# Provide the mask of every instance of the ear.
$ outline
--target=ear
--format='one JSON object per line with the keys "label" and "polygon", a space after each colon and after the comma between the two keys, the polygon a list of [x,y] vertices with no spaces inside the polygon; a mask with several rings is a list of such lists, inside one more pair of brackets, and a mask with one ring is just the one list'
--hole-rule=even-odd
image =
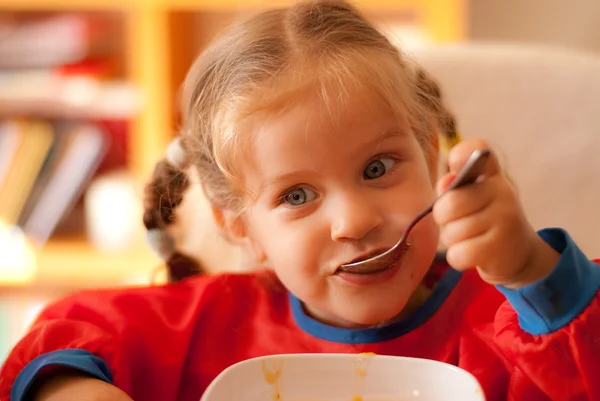
{"label": "ear", "polygon": [[229,241],[237,245],[245,247],[256,259],[259,262],[264,262],[266,259],[266,255],[262,248],[248,233],[246,222],[240,214],[229,210],[221,209],[212,204],[211,207],[213,217],[217,225],[225,234]]}

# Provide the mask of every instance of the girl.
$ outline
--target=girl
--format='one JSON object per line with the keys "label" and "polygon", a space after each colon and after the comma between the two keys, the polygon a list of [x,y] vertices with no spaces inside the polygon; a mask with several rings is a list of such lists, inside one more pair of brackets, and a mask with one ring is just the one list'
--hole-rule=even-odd
{"label": "girl", "polygon": [[[563,229],[531,230],[513,188],[495,160],[490,158],[482,181],[443,196],[431,216],[420,222],[411,234],[409,252],[390,267],[359,272],[341,267],[345,263],[365,259],[394,245],[408,222],[442,191],[474,150],[487,147],[481,140],[458,143],[448,157],[449,174],[436,178],[440,136],[453,137],[455,128],[434,84],[354,9],[344,2],[319,1],[264,12],[231,29],[198,58],[184,85],[184,122],[180,137],[168,150],[166,160],[159,163],[147,192],[145,220],[152,243],[168,262],[174,283],[160,287],[78,293],[47,308],[8,358],[1,373],[0,400],[198,400],[209,383],[228,366],[245,359],[268,354],[328,352],[352,353],[367,352],[435,359],[460,366],[478,377],[489,400],[600,400],[600,295],[600,268],[586,258]],[[176,251],[166,229],[187,183],[181,172],[190,162],[196,167],[218,223],[231,240],[247,248],[268,269],[249,274],[188,277],[192,260]],[[439,239],[447,246],[447,263],[435,258]]]}

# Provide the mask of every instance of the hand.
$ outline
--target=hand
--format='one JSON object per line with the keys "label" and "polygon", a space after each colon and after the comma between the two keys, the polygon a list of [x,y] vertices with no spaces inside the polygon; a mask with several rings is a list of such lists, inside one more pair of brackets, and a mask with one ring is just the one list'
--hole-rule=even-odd
{"label": "hand", "polygon": [[33,399],[35,401],[69,401],[73,400],[84,401],[133,401],[130,397],[117,387],[100,380],[86,376],[74,371],[64,371],[49,378],[42,383],[38,390],[36,390]]}
{"label": "hand", "polygon": [[[515,188],[500,168],[497,160],[493,154],[488,160],[482,181],[448,192],[436,202],[433,212],[434,220],[442,227],[441,240],[447,247],[447,260],[452,267],[462,271],[476,266],[482,279],[489,283],[515,289],[542,279],[553,269],[559,258],[558,253],[542,240],[528,223],[523,211]],[[490,148],[483,140],[467,140],[455,146],[448,155],[449,173],[440,179],[437,186],[438,194],[444,191],[474,150]]]}

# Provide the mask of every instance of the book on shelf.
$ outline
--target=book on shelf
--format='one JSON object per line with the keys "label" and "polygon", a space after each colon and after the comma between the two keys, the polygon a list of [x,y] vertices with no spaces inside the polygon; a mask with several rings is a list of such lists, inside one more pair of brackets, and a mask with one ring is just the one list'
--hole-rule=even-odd
{"label": "book on shelf", "polygon": [[118,13],[48,12],[41,13],[17,12],[0,14],[0,116],[6,117],[19,116],[33,116],[51,118],[73,118],[116,119],[130,118],[137,113],[141,104],[141,96],[136,87],[123,78],[126,69],[123,52],[124,45],[122,16]]}
{"label": "book on shelf", "polygon": [[33,116],[69,119],[77,118],[98,119],[119,119],[130,118],[136,115],[142,105],[142,99],[138,90],[134,85],[121,79],[103,79],[96,77],[82,66],[66,72],[57,68],[28,70],[24,69],[14,70],[0,70],[0,116]]}
{"label": "book on shelf", "polygon": [[119,20],[118,15],[98,12],[94,13],[68,12],[4,12],[0,17],[0,69],[43,68],[77,63],[87,58],[94,57],[101,57],[114,51],[115,45],[122,34],[119,28]]}
{"label": "book on shelf", "polygon": [[[54,233],[64,230],[78,237],[86,233],[79,212],[84,192],[92,178],[108,169],[126,167],[128,160],[128,122],[137,116],[141,107],[141,97],[138,88],[124,78],[123,37],[123,13],[74,12],[7,12],[0,15],[0,223],[9,226],[19,227],[35,245],[44,245]],[[73,220],[79,223],[77,232],[71,231]]]}
{"label": "book on shelf", "polygon": [[[17,148],[10,159],[10,165],[2,179],[3,183],[0,187],[0,217],[7,225],[15,225],[19,219],[19,214],[34,183],[36,177],[41,169],[52,140],[53,133],[45,124],[36,122],[20,122],[14,121],[7,124],[7,130],[18,133],[18,143]],[[2,158],[2,151],[0,147],[0,158]]]}
{"label": "book on shelf", "polygon": [[53,125],[47,122],[37,121],[16,122],[10,121],[0,124],[0,134],[4,125],[9,132],[17,127],[19,145],[16,152],[4,146],[0,147],[0,159],[4,158],[3,152],[8,149],[14,154],[0,186],[0,218],[8,225],[15,225],[21,227],[26,236],[39,246],[46,243],[55,229],[81,195],[85,187],[99,166],[109,146],[108,137],[99,127],[88,123],[66,123],[62,125]]}

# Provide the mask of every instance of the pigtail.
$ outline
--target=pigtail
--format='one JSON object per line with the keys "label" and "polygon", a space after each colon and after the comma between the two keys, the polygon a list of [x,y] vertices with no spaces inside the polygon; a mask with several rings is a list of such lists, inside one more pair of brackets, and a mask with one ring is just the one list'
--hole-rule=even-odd
{"label": "pigtail", "polygon": [[[451,150],[461,139],[456,126],[456,120],[445,104],[441,89],[437,82],[421,67],[416,66],[414,77],[417,96],[417,100],[424,109],[426,116],[425,120],[429,120],[432,116],[439,129],[440,160],[442,169],[440,172],[445,173],[449,171],[448,162],[448,156]],[[421,121],[425,126],[426,132],[431,130],[429,128],[430,123],[426,121]]]}
{"label": "pigtail", "polygon": [[419,67],[416,72],[416,79],[417,93],[420,101],[436,118],[441,130],[442,139],[452,146],[459,142],[460,138],[457,131],[456,122],[454,117],[445,106],[442,92],[437,82],[423,69]]}
{"label": "pigtail", "polygon": [[143,222],[147,230],[147,241],[153,251],[165,261],[168,271],[169,282],[176,282],[191,276],[203,273],[203,270],[197,261],[186,255],[177,251],[174,239],[168,230],[168,226],[175,221],[175,208],[181,204],[184,193],[190,184],[185,170],[189,164],[186,153],[179,137],[171,143],[167,151],[166,158],[156,164],[151,180],[146,186],[144,192],[144,207]]}

